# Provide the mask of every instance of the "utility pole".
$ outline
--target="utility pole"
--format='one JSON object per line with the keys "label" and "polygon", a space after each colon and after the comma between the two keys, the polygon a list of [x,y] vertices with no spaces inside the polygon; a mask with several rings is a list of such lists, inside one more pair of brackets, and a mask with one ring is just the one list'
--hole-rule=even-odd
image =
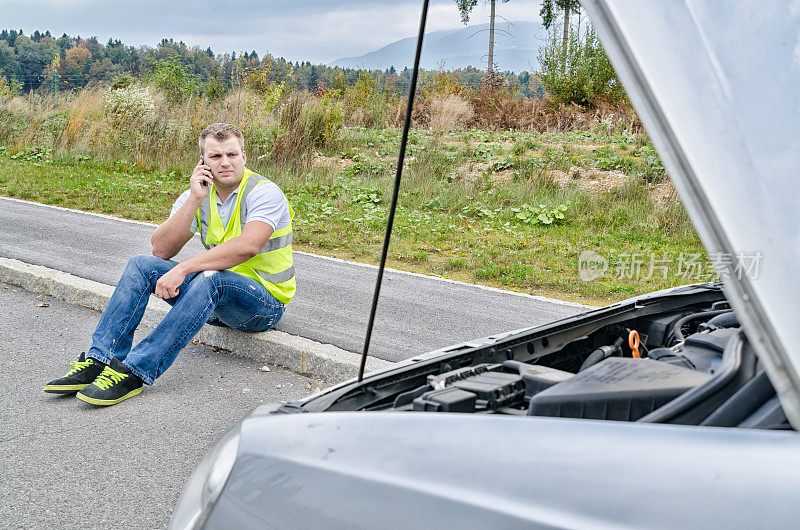
{"label": "utility pole", "polygon": [[57,96],[58,88],[59,76],[58,71],[60,64],[59,56],[57,53],[50,66],[50,75],[53,94]]}

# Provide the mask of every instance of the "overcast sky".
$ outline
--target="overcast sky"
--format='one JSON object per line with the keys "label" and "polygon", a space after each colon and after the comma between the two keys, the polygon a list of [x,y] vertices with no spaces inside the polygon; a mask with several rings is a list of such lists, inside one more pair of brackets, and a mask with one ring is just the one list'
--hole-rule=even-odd
{"label": "overcast sky", "polygon": [[[397,40],[417,34],[422,2],[417,0],[303,0],[287,1],[265,0],[196,1],[136,0],[0,0],[0,29],[22,29],[27,36],[35,30],[49,31],[56,36],[66,33],[72,36],[97,36],[104,44],[110,38],[118,38],[128,45],[155,47],[162,38],[170,38],[203,48],[210,46],[215,53],[256,50],[261,57],[266,52],[292,60],[309,60],[316,63],[326,63],[342,57],[362,55]],[[430,0],[427,31],[463,28],[453,0]],[[511,21],[539,21],[539,1],[515,0],[509,3],[497,3],[497,15]],[[480,0],[469,25],[488,22],[488,6]]]}

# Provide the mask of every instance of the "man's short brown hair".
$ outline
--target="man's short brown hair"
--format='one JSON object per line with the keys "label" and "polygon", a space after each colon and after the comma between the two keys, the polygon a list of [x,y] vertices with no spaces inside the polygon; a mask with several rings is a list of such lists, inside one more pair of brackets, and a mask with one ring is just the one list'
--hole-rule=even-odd
{"label": "man's short brown hair", "polygon": [[204,147],[205,139],[210,136],[221,142],[233,136],[234,136],[238,139],[241,149],[244,150],[244,142],[243,135],[237,127],[233,125],[225,123],[214,123],[202,131],[199,138],[199,147],[201,155],[204,154]]}

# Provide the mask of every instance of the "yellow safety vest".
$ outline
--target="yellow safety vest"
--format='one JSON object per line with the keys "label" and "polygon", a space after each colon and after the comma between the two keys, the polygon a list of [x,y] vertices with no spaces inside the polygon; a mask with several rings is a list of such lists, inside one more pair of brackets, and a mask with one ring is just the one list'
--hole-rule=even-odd
{"label": "yellow safety vest", "polygon": [[[241,264],[227,269],[257,281],[265,287],[275,298],[283,303],[288,303],[295,294],[296,286],[292,255],[292,227],[291,220],[289,226],[273,232],[270,238],[258,254]],[[209,250],[219,244],[241,235],[245,226],[246,214],[246,196],[260,183],[269,180],[245,168],[243,177],[239,186],[235,205],[227,226],[224,227],[218,213],[216,188],[213,186],[196,213],[202,243]],[[294,217],[294,212],[289,204],[290,219]]]}

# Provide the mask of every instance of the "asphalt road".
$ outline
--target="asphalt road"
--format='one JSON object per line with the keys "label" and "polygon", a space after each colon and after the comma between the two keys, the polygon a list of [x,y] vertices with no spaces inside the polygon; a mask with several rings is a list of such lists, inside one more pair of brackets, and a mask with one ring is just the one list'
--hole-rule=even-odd
{"label": "asphalt road", "polygon": [[[396,361],[452,344],[501,332],[543,324],[583,311],[580,307],[515,293],[395,271],[385,273],[369,354],[382,359]],[[152,225],[10,199],[0,197],[0,256],[45,266],[114,286],[132,254],[149,254]],[[294,254],[299,289],[277,329],[361,353],[377,271],[375,267],[298,252]],[[175,259],[184,259],[203,250],[198,238],[194,238]]]}
{"label": "asphalt road", "polygon": [[166,527],[185,480],[213,442],[234,423],[262,403],[301,398],[318,386],[319,382],[276,368],[262,373],[260,365],[199,345],[188,344],[168,371],[140,395],[112,407],[98,409],[73,398],[43,393],[42,385],[66,372],[70,361],[89,346],[88,340],[99,319],[99,314],[58,300],[38,296],[0,283],[0,306],[4,307],[0,327],[0,475],[0,528],[30,529],[47,528],[94,528],[137,529]]}

